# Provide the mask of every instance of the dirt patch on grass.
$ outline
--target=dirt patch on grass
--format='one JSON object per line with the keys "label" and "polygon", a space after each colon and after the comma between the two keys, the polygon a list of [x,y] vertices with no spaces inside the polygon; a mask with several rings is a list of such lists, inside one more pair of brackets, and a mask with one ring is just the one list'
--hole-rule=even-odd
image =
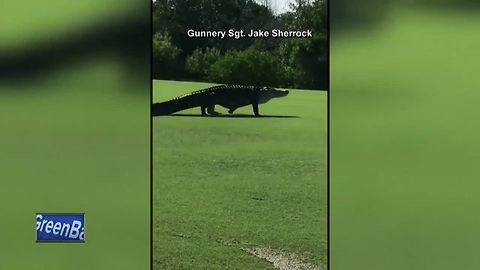
{"label": "dirt patch on grass", "polygon": [[307,262],[306,263],[304,258],[298,255],[285,252],[285,251],[271,249],[267,248],[257,247],[251,248],[240,248],[243,250],[261,259],[263,259],[273,264],[274,269],[285,270],[321,270],[322,268]]}

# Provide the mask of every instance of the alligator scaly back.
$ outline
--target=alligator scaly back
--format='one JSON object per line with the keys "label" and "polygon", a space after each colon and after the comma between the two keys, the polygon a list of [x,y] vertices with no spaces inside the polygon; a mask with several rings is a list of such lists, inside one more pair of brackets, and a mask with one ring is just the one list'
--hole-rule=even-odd
{"label": "alligator scaly back", "polygon": [[252,105],[253,110],[256,116],[259,116],[258,104],[263,104],[273,98],[287,96],[289,91],[285,90],[279,90],[269,87],[234,85],[219,85],[193,92],[189,94],[183,95],[168,101],[154,104],[152,106],[152,112],[153,116],[167,115],[187,109],[196,107],[200,107],[202,115],[216,115],[220,114],[215,111],[215,105],[220,105],[228,109],[230,114],[234,112],[238,108],[248,105]]}

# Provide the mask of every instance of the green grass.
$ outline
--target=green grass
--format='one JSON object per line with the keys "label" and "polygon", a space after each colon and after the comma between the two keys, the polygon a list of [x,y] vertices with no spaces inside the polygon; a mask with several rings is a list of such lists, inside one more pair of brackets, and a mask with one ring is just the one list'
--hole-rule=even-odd
{"label": "green grass", "polygon": [[[133,81],[134,77],[125,78],[125,74],[115,59],[106,57],[83,62],[45,76],[40,80],[33,82],[26,80],[19,84],[8,85],[0,83],[0,140],[2,144],[0,158],[0,216],[3,221],[0,230],[0,269],[69,269],[73,270],[90,269],[148,269],[149,265],[150,186],[149,99],[149,81],[141,80]],[[35,243],[35,216],[36,212],[51,212],[56,213],[85,212],[85,243],[80,244],[64,243]],[[144,89],[143,94],[139,91],[132,93],[131,89]]]}
{"label": "green grass", "polygon": [[[178,117],[166,116],[154,117],[154,269],[271,269],[271,265],[242,251],[239,247],[258,246],[280,249],[302,255],[310,262],[324,266],[326,259],[326,93],[321,91],[293,90],[287,98],[275,99],[260,107],[260,113],[266,115],[297,116],[289,118]],[[211,86],[205,83],[154,81],[154,102],[163,101],[185,93]],[[245,107],[238,110],[236,114],[253,114],[251,107]],[[200,114],[200,108],[181,112],[187,114]],[[224,108],[219,107],[217,111],[227,113]]]}
{"label": "green grass", "polygon": [[332,40],[331,131],[332,141],[331,150],[331,268],[346,270],[367,269],[372,270],[479,269],[478,251],[480,214],[479,179],[480,128],[479,123],[480,78],[479,74],[480,18],[478,11],[413,9],[410,2],[408,8],[396,10],[378,28],[345,32],[343,36],[335,36]]}

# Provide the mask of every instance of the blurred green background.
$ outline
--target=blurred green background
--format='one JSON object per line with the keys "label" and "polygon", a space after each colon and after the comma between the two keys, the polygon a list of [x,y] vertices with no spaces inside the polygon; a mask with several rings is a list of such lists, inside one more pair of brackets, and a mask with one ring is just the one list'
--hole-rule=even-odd
{"label": "blurred green background", "polygon": [[[381,4],[382,16],[377,16],[378,1],[355,1],[349,4],[344,1],[332,2],[333,26],[331,44],[331,210],[330,262],[332,270],[365,269],[373,270],[418,269],[479,269],[480,265],[477,246],[480,239],[477,228],[480,224],[478,170],[479,152],[480,78],[477,73],[480,69],[480,14],[473,1],[413,1],[398,3],[390,1]],[[357,17],[341,16],[354,9],[356,4],[366,7],[358,12]]]}
{"label": "blurred green background", "polygon": [[[150,21],[150,3],[134,1],[1,1],[0,6],[0,228],[0,269],[149,269],[150,261],[150,89],[150,32],[148,28]],[[63,243],[35,243],[35,216],[36,212],[85,212],[85,242],[81,244]],[[131,66],[140,67],[133,73]],[[118,25],[126,26],[120,30]]]}

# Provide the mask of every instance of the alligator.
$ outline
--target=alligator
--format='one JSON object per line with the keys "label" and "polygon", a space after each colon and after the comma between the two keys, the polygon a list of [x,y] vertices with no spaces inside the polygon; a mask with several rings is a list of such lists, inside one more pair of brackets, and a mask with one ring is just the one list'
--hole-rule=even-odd
{"label": "alligator", "polygon": [[219,105],[228,109],[230,115],[238,108],[249,105],[252,105],[255,116],[260,116],[259,111],[259,104],[263,104],[274,98],[287,96],[289,92],[288,90],[281,90],[270,87],[235,85],[220,85],[204,89],[180,96],[166,102],[156,103],[152,105],[152,112],[153,116],[167,115],[175,113],[183,110],[197,107],[201,107],[201,114],[204,116],[208,115],[215,116],[221,114],[215,111],[215,105]]}

